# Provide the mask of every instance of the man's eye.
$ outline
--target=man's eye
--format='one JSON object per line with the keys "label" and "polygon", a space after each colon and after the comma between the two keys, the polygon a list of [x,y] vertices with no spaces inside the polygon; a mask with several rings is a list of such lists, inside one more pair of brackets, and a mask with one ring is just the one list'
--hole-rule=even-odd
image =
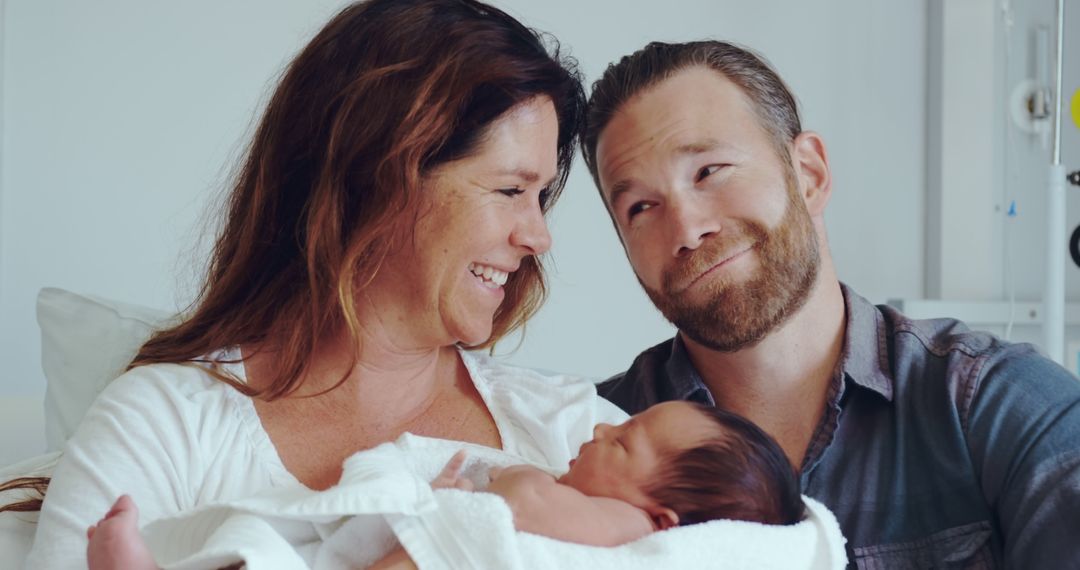
{"label": "man's eye", "polygon": [[627,215],[631,219],[638,214],[644,211],[653,207],[654,205],[650,203],[646,202],[638,202],[630,206]]}
{"label": "man's eye", "polygon": [[709,165],[704,167],[699,170],[696,177],[695,182],[699,182],[720,170],[724,165]]}
{"label": "man's eye", "polygon": [[519,195],[525,192],[525,190],[518,188],[505,188],[503,189],[499,189],[498,192],[511,197]]}

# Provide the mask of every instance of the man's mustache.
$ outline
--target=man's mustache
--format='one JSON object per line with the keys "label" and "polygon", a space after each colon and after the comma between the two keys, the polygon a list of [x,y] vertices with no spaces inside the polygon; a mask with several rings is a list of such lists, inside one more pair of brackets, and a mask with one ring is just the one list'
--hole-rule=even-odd
{"label": "man's mustache", "polygon": [[707,238],[701,246],[678,258],[664,271],[662,281],[662,291],[667,295],[677,295],[682,293],[705,273],[717,265],[750,248],[759,247],[767,237],[767,233],[753,224],[744,223],[740,229],[725,236],[715,236]]}

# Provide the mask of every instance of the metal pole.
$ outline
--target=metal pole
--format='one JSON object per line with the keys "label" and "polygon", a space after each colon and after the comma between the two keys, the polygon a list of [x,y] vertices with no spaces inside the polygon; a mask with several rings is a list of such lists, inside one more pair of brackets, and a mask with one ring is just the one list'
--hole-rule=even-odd
{"label": "metal pole", "polygon": [[1055,120],[1053,124],[1054,133],[1053,140],[1053,164],[1061,165],[1061,118],[1063,94],[1062,89],[1063,82],[1064,12],[1064,0],[1057,0],[1057,34],[1055,68],[1055,81],[1054,100]]}
{"label": "metal pole", "polygon": [[1064,363],[1064,345],[1065,279],[1066,205],[1065,189],[1066,175],[1060,156],[1061,136],[1064,12],[1064,0],[1057,0],[1057,35],[1055,73],[1053,139],[1053,159],[1048,172],[1046,268],[1046,278],[1043,301],[1044,309],[1044,347],[1049,357],[1060,364]]}

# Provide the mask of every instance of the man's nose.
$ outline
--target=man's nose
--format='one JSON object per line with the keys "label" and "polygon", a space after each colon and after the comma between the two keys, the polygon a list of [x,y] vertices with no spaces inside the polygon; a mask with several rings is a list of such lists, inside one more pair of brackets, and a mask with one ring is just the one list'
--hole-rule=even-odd
{"label": "man's nose", "polygon": [[687,195],[674,195],[667,201],[666,214],[666,222],[669,231],[671,252],[676,257],[685,255],[695,250],[702,245],[706,239],[719,232],[721,228],[719,217],[709,208],[699,200]]}

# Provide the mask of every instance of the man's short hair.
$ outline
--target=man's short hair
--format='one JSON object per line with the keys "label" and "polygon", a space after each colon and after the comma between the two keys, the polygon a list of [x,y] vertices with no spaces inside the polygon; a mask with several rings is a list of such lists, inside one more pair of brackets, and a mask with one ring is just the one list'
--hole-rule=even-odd
{"label": "man's short hair", "polygon": [[797,475],[780,446],[766,433],[750,421],[735,414],[710,406],[695,404],[699,411],[713,421],[717,435],[694,447],[673,453],[667,460],[654,481],[645,491],[659,505],[673,510],[679,517],[679,525],[686,525],[720,519],[752,521],[765,524],[792,525],[803,519],[805,508]]}
{"label": "man's short hair", "polygon": [[582,148],[585,161],[599,190],[600,184],[596,155],[598,138],[615,113],[634,96],[683,69],[699,66],[715,70],[737,85],[750,99],[762,126],[770,136],[779,156],[790,157],[786,146],[802,131],[797,102],[789,88],[764,58],[748,49],[726,42],[708,40],[675,44],[653,42],[608,67],[600,79],[594,82],[588,105],[585,130],[582,135]]}

